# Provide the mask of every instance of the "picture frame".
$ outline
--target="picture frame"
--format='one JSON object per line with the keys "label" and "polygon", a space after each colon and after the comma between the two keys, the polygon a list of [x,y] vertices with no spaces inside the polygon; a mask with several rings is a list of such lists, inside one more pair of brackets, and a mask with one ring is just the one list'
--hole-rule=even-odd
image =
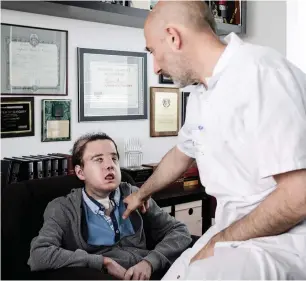
{"label": "picture frame", "polygon": [[181,109],[181,128],[184,125],[186,116],[186,112],[187,104],[190,93],[191,92],[182,92],[182,96]]}
{"label": "picture frame", "polygon": [[64,96],[68,95],[68,85],[67,81],[68,65],[68,30],[49,29],[44,28],[1,23],[1,54],[2,58],[1,71],[1,95],[54,96]]}
{"label": "picture frame", "polygon": [[147,54],[140,52],[133,52],[83,48],[78,48],[78,69],[79,89],[78,122],[95,121],[126,120],[147,119]]}
{"label": "picture frame", "polygon": [[26,137],[35,135],[34,101],[34,97],[1,97],[1,138]]}
{"label": "picture frame", "polygon": [[163,74],[159,74],[159,84],[174,84],[174,83],[171,77],[164,76]]}
{"label": "picture frame", "polygon": [[179,127],[179,88],[159,87],[151,87],[150,90],[150,137],[159,137],[176,136],[178,135]]}
{"label": "picture frame", "polygon": [[41,130],[41,142],[64,141],[71,141],[71,100],[67,99],[42,99],[41,102],[42,109],[41,111],[42,115]]}

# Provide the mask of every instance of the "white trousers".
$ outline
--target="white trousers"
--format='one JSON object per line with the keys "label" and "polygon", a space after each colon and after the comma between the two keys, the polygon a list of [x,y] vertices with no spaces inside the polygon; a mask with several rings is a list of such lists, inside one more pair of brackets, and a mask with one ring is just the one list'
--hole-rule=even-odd
{"label": "white trousers", "polygon": [[282,249],[281,245],[265,243],[261,241],[251,240],[243,242],[233,242],[217,243],[214,252],[214,256],[206,259],[196,261],[190,265],[190,259],[206,244],[208,239],[202,236],[196,244],[191,248],[186,250],[174,263],[163,278],[163,280],[217,280],[228,280],[232,279],[239,280],[243,280],[247,279],[258,280],[276,279],[280,280],[291,280],[295,279],[306,280],[306,254],[300,254],[293,251]]}

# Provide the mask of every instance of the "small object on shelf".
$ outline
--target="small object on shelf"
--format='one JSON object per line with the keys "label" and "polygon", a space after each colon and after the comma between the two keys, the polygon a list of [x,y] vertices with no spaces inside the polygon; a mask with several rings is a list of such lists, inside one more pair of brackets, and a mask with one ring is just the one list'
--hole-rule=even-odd
{"label": "small object on shelf", "polygon": [[226,24],[227,22],[226,18],[227,16],[227,7],[226,2],[228,1],[224,0],[220,0],[219,3],[219,8],[221,16],[221,17]]}
{"label": "small object on shelf", "polygon": [[137,138],[130,138],[132,139],[128,139],[125,143],[124,149],[125,151],[125,163],[126,167],[140,167],[143,159],[142,145],[141,141]]}
{"label": "small object on shelf", "polygon": [[131,1],[130,2],[130,7],[132,7],[138,9],[146,10],[150,10],[150,1],[148,0],[133,0]]}
{"label": "small object on shelf", "polygon": [[152,10],[156,4],[157,4],[158,0],[150,0],[150,10]]}

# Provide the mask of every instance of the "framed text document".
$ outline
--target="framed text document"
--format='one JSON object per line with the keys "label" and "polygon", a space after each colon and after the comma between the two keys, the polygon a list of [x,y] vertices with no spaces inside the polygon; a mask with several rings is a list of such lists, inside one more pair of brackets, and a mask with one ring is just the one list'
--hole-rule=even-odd
{"label": "framed text document", "polygon": [[68,94],[67,90],[67,49],[68,31],[48,29],[7,24],[1,24],[1,55],[2,59],[1,68],[1,95],[55,95],[60,96]]}
{"label": "framed text document", "polygon": [[146,53],[104,50],[88,49],[78,48],[79,100],[79,122],[86,121],[121,120],[147,119],[147,58]]}
{"label": "framed text document", "polygon": [[179,129],[179,88],[155,87],[151,87],[150,98],[150,137],[173,136],[177,136]]}

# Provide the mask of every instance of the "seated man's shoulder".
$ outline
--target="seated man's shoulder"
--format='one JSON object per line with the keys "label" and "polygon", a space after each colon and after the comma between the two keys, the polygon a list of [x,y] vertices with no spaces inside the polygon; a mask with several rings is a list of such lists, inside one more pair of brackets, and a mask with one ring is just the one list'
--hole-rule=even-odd
{"label": "seated man's shoulder", "polygon": [[72,189],[71,192],[66,195],[58,197],[49,202],[46,208],[46,212],[47,211],[55,213],[64,212],[74,206],[72,205],[77,202],[76,201],[80,200],[81,196],[81,189]]}
{"label": "seated man's shoulder", "polygon": [[125,197],[126,196],[127,196],[132,193],[137,191],[139,188],[136,186],[132,185],[129,183],[125,182],[121,182],[120,185],[120,189]]}

